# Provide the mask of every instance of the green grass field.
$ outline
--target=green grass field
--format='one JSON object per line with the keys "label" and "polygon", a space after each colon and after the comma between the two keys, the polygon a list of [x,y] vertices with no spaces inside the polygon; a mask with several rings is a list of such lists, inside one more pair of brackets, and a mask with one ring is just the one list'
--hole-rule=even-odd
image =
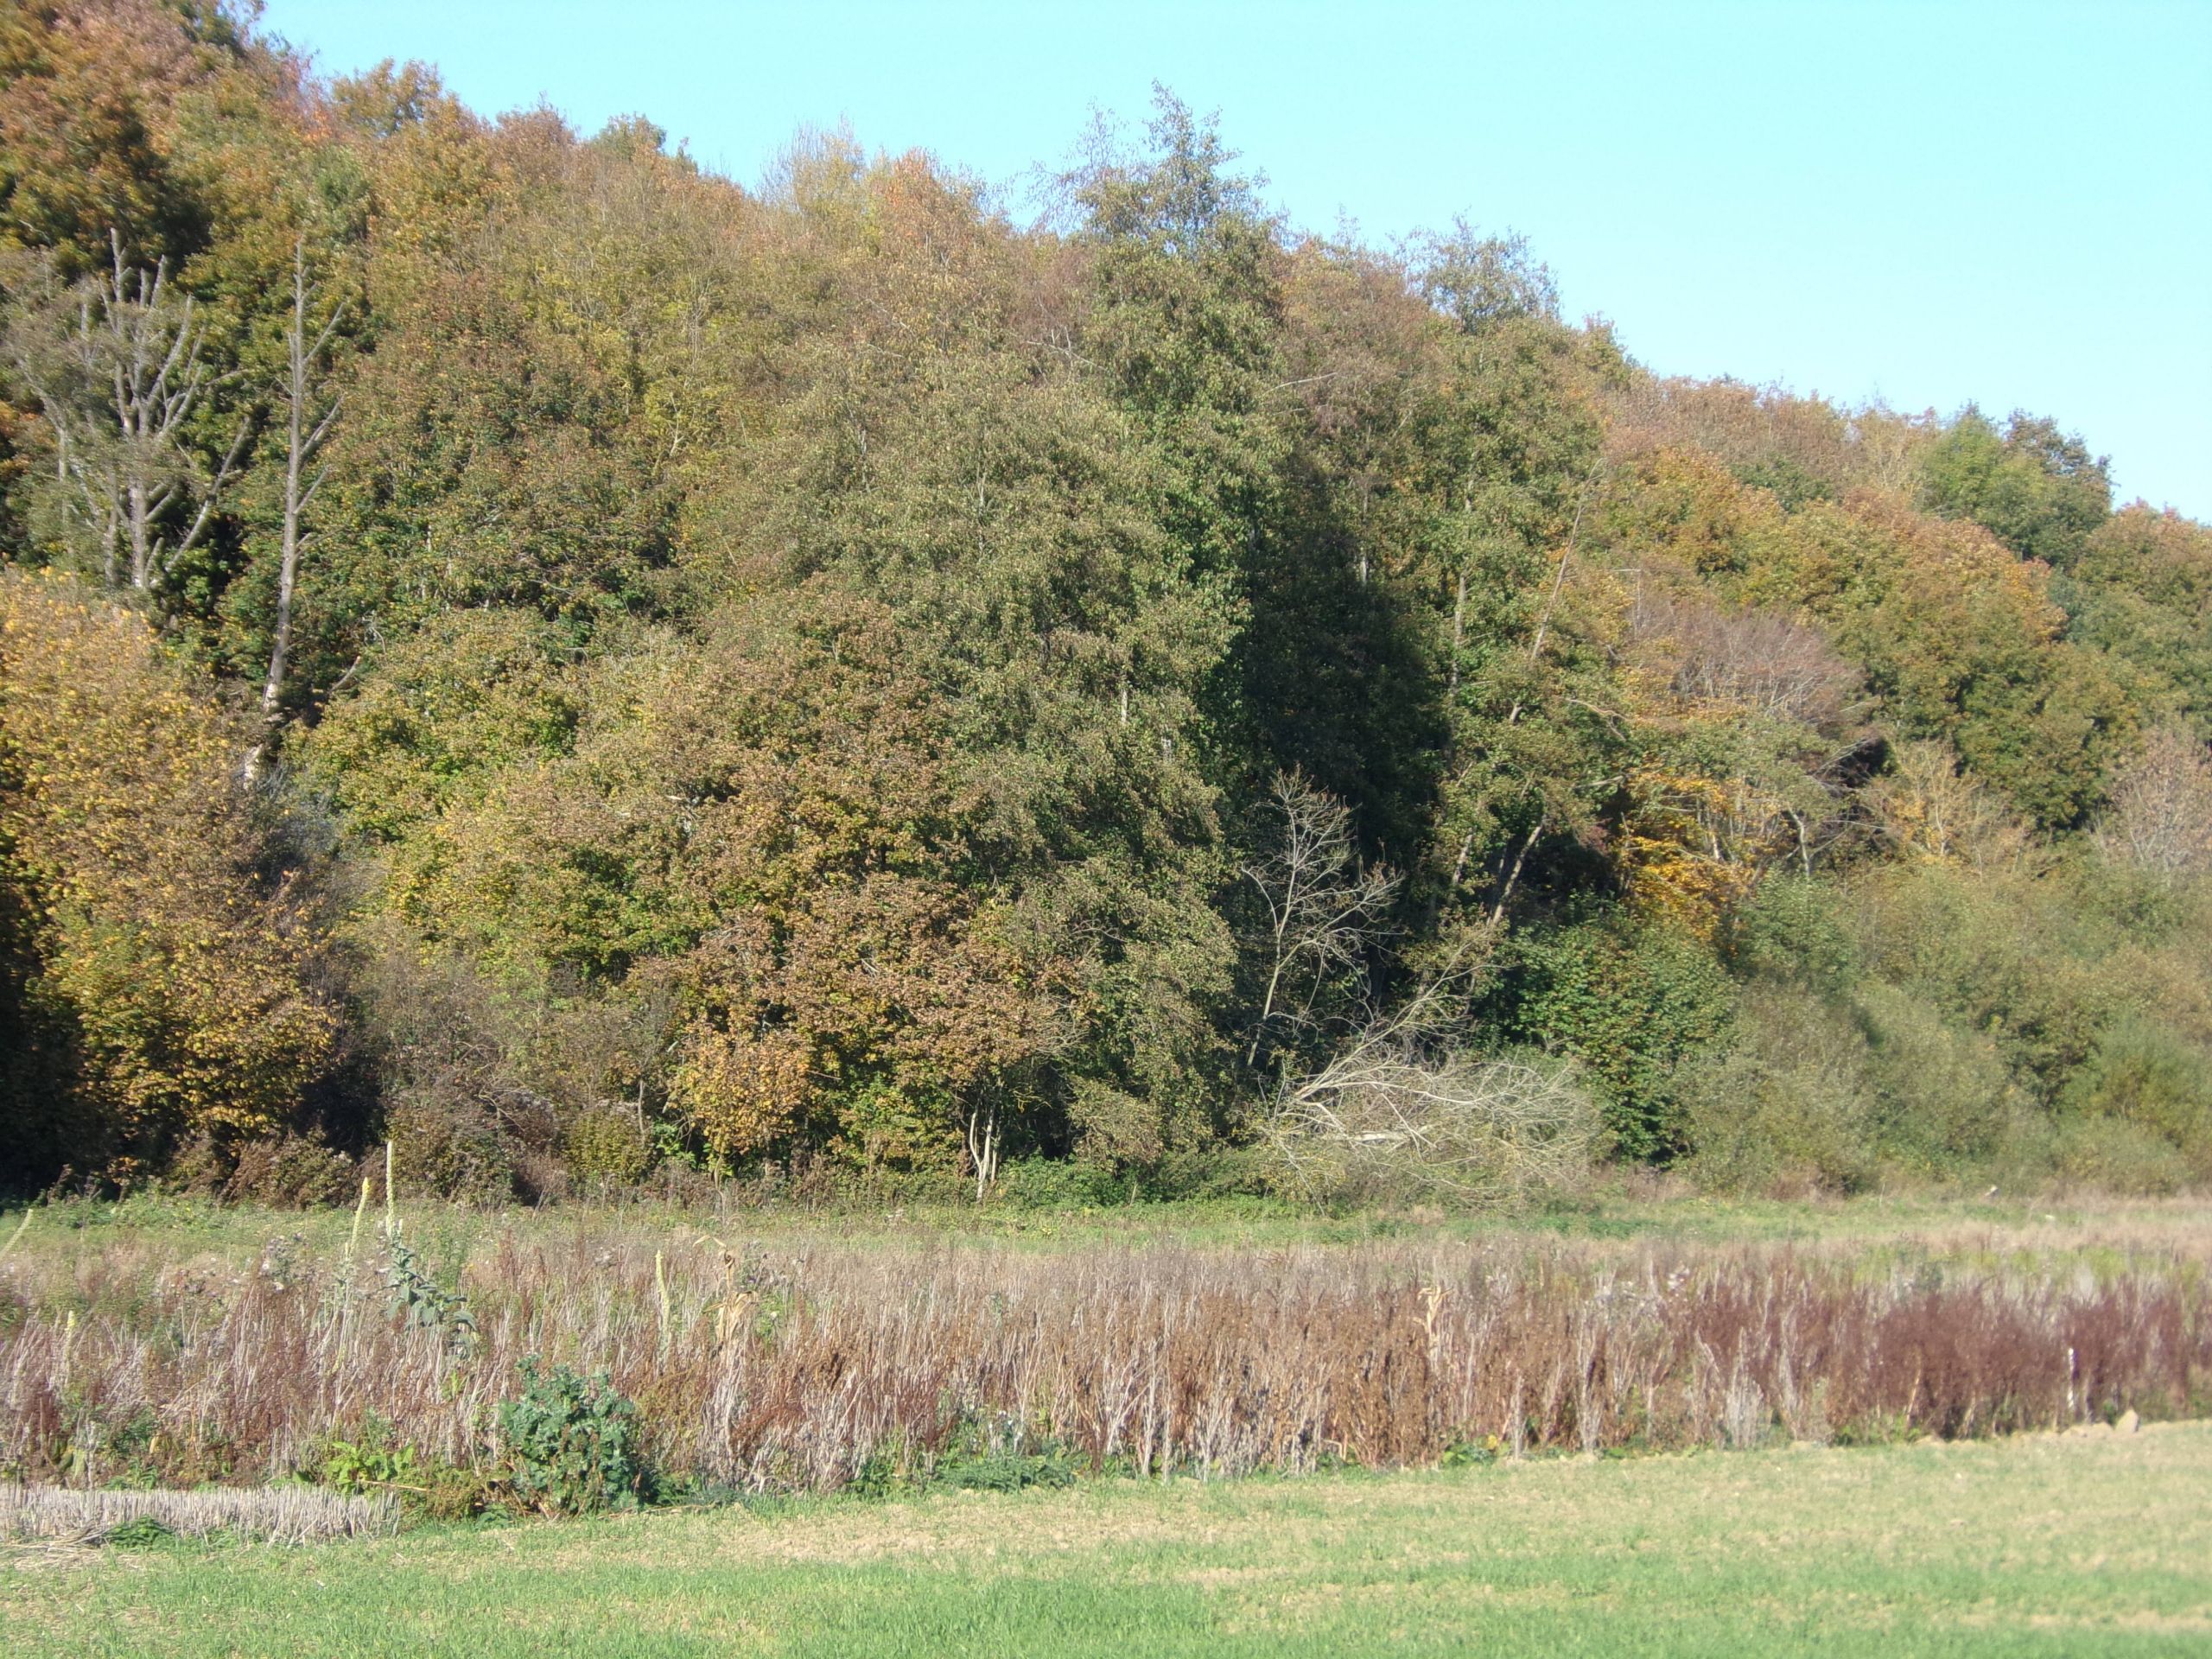
{"label": "green grass field", "polygon": [[[619,1226],[674,1235],[709,1232],[732,1240],[833,1237],[842,1244],[1056,1249],[1168,1243],[1199,1248],[1274,1248],[1411,1239],[1554,1238],[1716,1244],[1819,1243],[1871,1247],[1900,1243],[1919,1252],[1996,1248],[2038,1253],[2124,1244],[2193,1244],[2212,1226],[2212,1201],[2202,1196],[2127,1199],[2099,1195],[1908,1193],[1806,1200],[1701,1196],[1649,1182],[1614,1181],[1544,1209],[1461,1213],[1361,1209],[1334,1216],[1270,1200],[1236,1198],[1096,1207],[1028,1207],[1012,1204],[734,1208],[723,1212],[650,1203],[608,1205],[574,1203],[541,1212],[404,1203],[400,1210],[416,1235],[447,1254],[505,1229],[539,1237]],[[120,1201],[64,1200],[40,1209],[11,1253],[17,1260],[78,1257],[106,1243],[127,1240],[174,1261],[204,1253],[244,1257],[273,1236],[290,1236],[309,1250],[334,1256],[353,1226],[350,1209],[278,1211],[143,1193]],[[24,1211],[0,1207],[0,1241],[15,1234]]]}
{"label": "green grass field", "polygon": [[1102,1481],[1066,1491],[665,1512],[573,1523],[421,1529],[374,1543],[294,1548],[189,1546],[19,1555],[0,1574],[0,1628],[10,1654],[234,1655],[982,1656],[1473,1654],[1709,1655],[2121,1655],[2212,1651],[2212,1424],[1992,1442],[1501,1465],[1427,1473],[1161,1485]]}

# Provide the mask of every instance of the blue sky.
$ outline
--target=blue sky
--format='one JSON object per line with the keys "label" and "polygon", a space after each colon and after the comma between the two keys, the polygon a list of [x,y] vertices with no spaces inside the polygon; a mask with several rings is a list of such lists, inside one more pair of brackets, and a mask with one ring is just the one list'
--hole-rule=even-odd
{"label": "blue sky", "polygon": [[1465,213],[1485,228],[1520,230],[1555,270],[1569,315],[1604,314],[1632,355],[1663,373],[1722,374],[1901,407],[2047,412],[2111,456],[2120,493],[2212,518],[2212,0],[1982,3],[1491,4],[767,4],[532,0],[268,0],[264,24],[342,73],[390,57],[435,62],[460,97],[486,113],[547,100],[588,131],[617,113],[647,114],[708,165],[750,183],[799,127],[847,124],[870,149],[925,149],[1005,188],[1016,208],[1026,171],[1066,158],[1096,107],[1141,121],[1155,79],[1221,124],[1295,224],[1327,230],[1346,217],[1378,241]]}

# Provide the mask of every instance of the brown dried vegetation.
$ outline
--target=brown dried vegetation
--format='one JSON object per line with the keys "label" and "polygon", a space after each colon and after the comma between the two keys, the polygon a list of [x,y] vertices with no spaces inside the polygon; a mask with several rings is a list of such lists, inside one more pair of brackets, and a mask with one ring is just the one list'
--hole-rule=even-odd
{"label": "brown dried vegetation", "polygon": [[350,1287],[334,1263],[156,1263],[142,1241],[0,1268],[0,1469],[17,1478],[112,1478],[126,1468],[143,1479],[258,1481],[311,1465],[322,1437],[353,1434],[372,1414],[428,1459],[484,1467],[497,1459],[494,1409],[526,1354],[602,1368],[639,1403],[648,1455],[663,1475],[753,1491],[822,1490],[915,1472],[954,1443],[1014,1452],[1054,1446],[1079,1463],[1149,1475],[1427,1464],[1454,1456],[1979,1434],[2058,1427],[2133,1409],[2154,1417],[2205,1410],[2212,1357],[2201,1255],[2172,1244],[2126,1251],[2102,1272],[2067,1259],[1855,1253],[1841,1247],[1614,1246],[1512,1238],[1213,1250],[1166,1243],[1034,1254],[929,1241],[862,1246],[797,1236],[734,1249],[707,1234],[576,1227],[492,1234],[462,1272],[475,1338],[465,1343],[391,1315],[365,1255]]}

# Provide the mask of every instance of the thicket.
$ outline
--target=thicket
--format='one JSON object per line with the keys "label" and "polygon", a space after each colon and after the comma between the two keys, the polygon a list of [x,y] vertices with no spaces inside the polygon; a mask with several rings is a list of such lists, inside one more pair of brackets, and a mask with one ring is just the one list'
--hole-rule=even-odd
{"label": "thicket", "polygon": [[0,1169],[10,1185],[181,1183],[285,1202],[348,1196],[359,1154],[388,1139],[404,1185],[485,1200],[717,1179],[988,1194],[1002,1164],[1104,1196],[1267,1184],[1313,1196],[1500,1198],[1573,1182],[1593,1158],[1677,1164],[1723,1185],[2064,1180],[2156,1192],[2211,1177],[2212,528],[2111,498],[2102,461],[2046,418],[1915,416],[1649,374],[1597,322],[1569,323],[1525,243],[1461,225],[1391,250],[1306,234],[1268,209],[1214,129],[1164,93],[1141,137],[1100,130],[1027,219],[933,159],[804,137],[757,189],[707,174],[639,118],[582,138],[545,110],[481,118],[416,64],[327,82],[221,4],[70,0],[0,18]]}

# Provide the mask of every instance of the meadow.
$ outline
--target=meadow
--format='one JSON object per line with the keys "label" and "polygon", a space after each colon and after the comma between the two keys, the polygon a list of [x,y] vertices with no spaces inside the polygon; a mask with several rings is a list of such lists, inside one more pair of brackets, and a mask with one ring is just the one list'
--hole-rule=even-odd
{"label": "meadow", "polygon": [[1445,1471],[1205,1483],[1116,1481],[1008,1494],[952,1491],[888,1501],[819,1498],[539,1524],[431,1525],[384,1541],[286,1548],[168,1543],[138,1550],[35,1554],[0,1572],[0,1616],[16,1650],[59,1656],[390,1656],[582,1652],[641,1659],[703,1655],[959,1656],[1442,1654],[2111,1656],[2201,1652],[2212,1637],[2211,1426],[2190,1424],[1858,1449],[1804,1447],[1621,1459],[1546,1459]]}
{"label": "meadow", "polygon": [[[1898,1197],[1840,1202],[1719,1201],[1626,1181],[1553,1211],[1476,1217],[1218,1203],[1102,1209],[591,1206],[274,1211],[164,1197],[49,1202],[0,1221],[0,1480],[139,1494],[220,1491],[224,1515],[364,1501],[385,1518],[336,1541],[277,1544],[149,1527],[0,1543],[0,1615],[15,1651],[89,1655],[525,1653],[766,1654],[1534,1652],[2126,1653],[2188,1650],[2212,1632],[2211,1554],[2212,1395],[2212,1208],[2202,1201]],[[603,1374],[634,1478],[568,1516],[530,1478],[513,1402],[536,1361]]]}

